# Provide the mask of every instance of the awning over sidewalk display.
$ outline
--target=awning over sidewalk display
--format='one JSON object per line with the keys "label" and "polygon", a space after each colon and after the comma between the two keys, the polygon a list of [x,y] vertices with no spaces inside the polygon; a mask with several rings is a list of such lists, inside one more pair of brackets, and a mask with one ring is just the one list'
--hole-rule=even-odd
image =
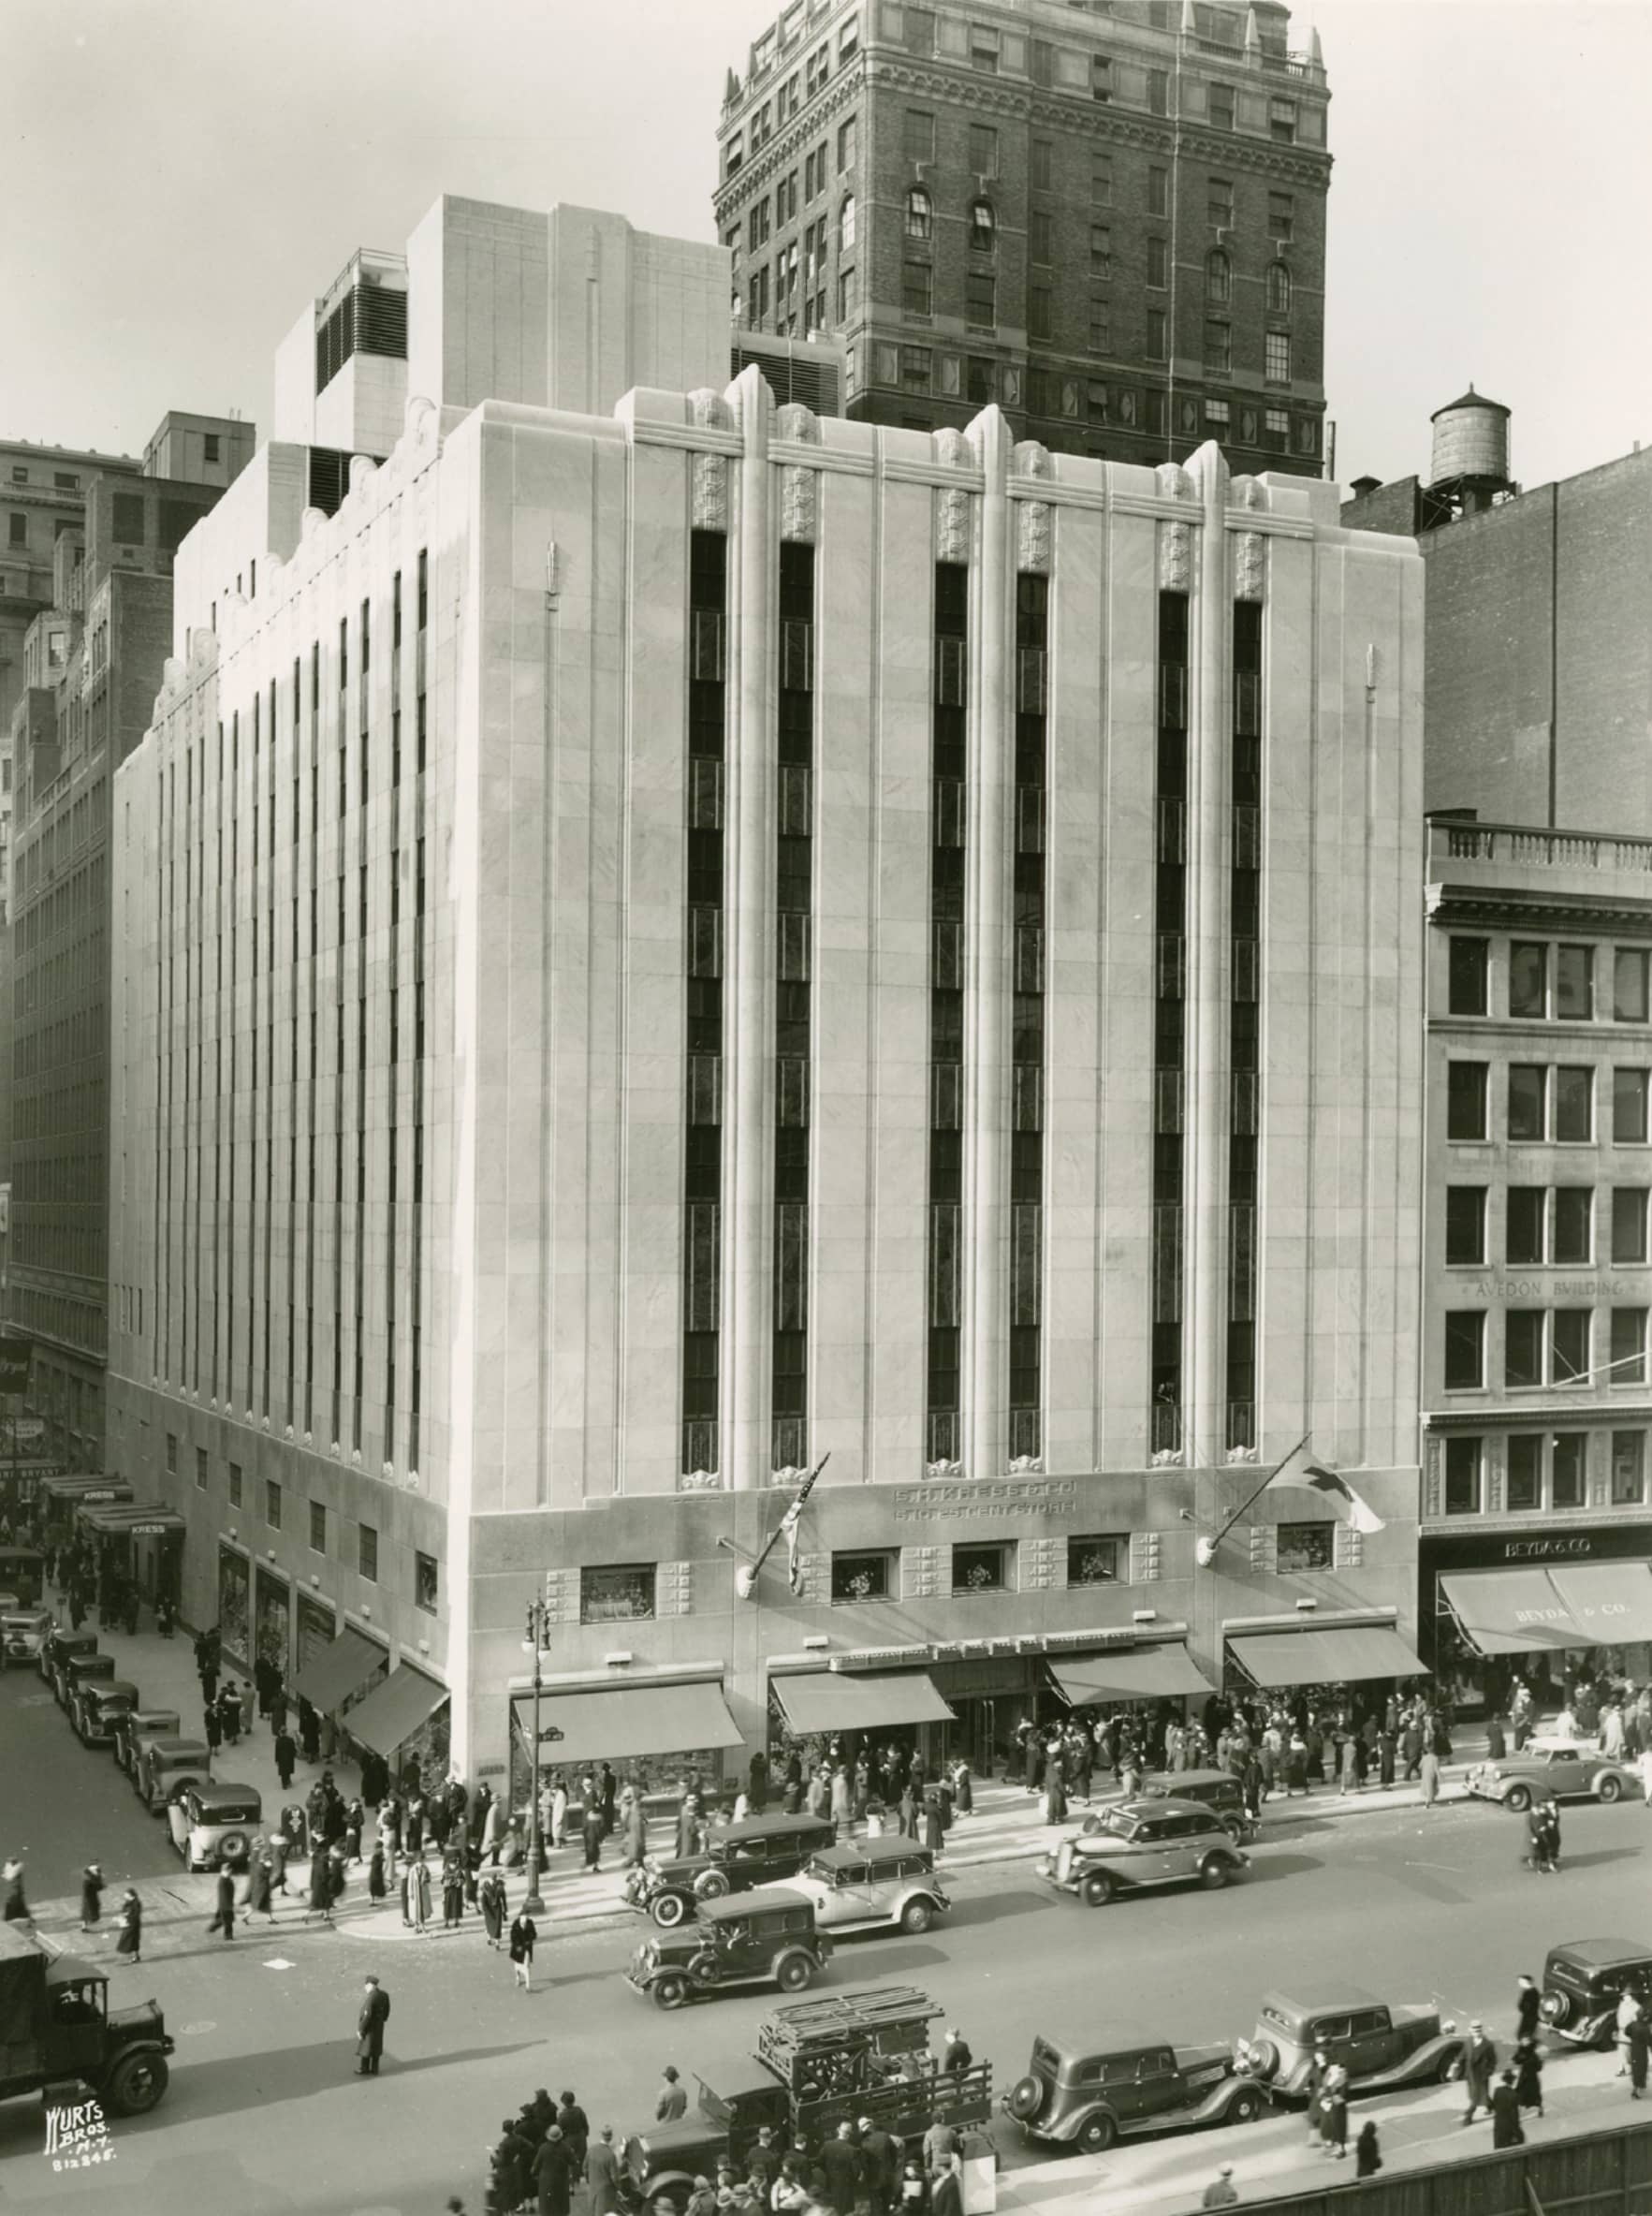
{"label": "awning over sidewalk display", "polygon": [[1191,1660],[1184,1641],[1164,1641],[1048,1663],[1048,1667],[1059,1692],[1072,1708],[1099,1702],[1208,1695],[1216,1689]]}
{"label": "awning over sidewalk display", "polygon": [[1229,1632],[1228,1652],[1258,1687],[1271,1689],[1431,1675],[1391,1624],[1378,1623],[1347,1625],[1321,1624],[1303,1628]]}
{"label": "awning over sidewalk display", "polygon": [[347,1727],[351,1736],[387,1759],[449,1699],[448,1689],[423,1672],[405,1665],[396,1668],[347,1715]]}
{"label": "awning over sidewalk display", "polygon": [[798,1734],[818,1734],[957,1721],[956,1713],[926,1673],[918,1671],[851,1673],[818,1671],[772,1678],[771,1686],[790,1727]]}
{"label": "awning over sidewalk display", "polygon": [[88,1527],[106,1535],[147,1536],[186,1532],[187,1526],[185,1519],[161,1502],[108,1504],[82,1508],[80,1512]]}
{"label": "awning over sidewalk display", "polygon": [[1652,1568],[1644,1563],[1602,1563],[1441,1575],[1438,1584],[1466,1639],[1483,1655],[1513,1654],[1637,1642],[1652,1636]]}
{"label": "awning over sidewalk display", "polygon": [[40,1493],[43,1498],[58,1504],[104,1503],[129,1503],[132,1499],[132,1486],[113,1476],[78,1474],[46,1477],[40,1481]]}
{"label": "awning over sidewalk display", "polygon": [[[744,1743],[725,1704],[720,1681],[710,1680],[686,1683],[639,1683],[571,1692],[542,1691],[539,1702],[540,1762],[551,1766],[731,1748]],[[513,1695],[523,1732],[532,1732],[533,1701],[518,1688]]]}
{"label": "awning over sidewalk display", "polygon": [[333,1710],[388,1661],[387,1651],[349,1627],[330,1645],[314,1655],[300,1671],[290,1689],[292,1700],[305,1699],[324,1714]]}

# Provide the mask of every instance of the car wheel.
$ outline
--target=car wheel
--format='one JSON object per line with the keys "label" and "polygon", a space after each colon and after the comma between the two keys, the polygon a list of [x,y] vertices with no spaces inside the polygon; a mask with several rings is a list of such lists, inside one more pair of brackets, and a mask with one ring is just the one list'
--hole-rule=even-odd
{"label": "car wheel", "polygon": [[1091,1872],[1083,1882],[1082,1898],[1087,1905],[1093,1908],[1106,1905],[1114,1900],[1117,1888],[1115,1880],[1107,1872]]}
{"label": "car wheel", "polygon": [[1251,2091],[1242,2091],[1236,2095],[1229,2105],[1224,2121],[1232,2123],[1246,2124],[1252,2122],[1262,2114],[1265,2105],[1261,2094]]}
{"label": "car wheel", "polygon": [[1540,2003],[1539,2013],[1544,2021],[1557,2028],[1565,2026],[1572,2018],[1573,2008],[1572,1998],[1561,1990],[1543,1993]]}
{"label": "car wheel", "polygon": [[686,1974],[692,1984],[698,1986],[710,1986],[718,1983],[718,1959],[714,1951],[708,1948],[690,1959],[686,1966]]}
{"label": "car wheel", "polygon": [[1117,2138],[1117,2126],[1112,2117],[1105,2114],[1096,2114],[1088,2119],[1077,2134],[1076,2144],[1080,2151],[1091,2155],[1104,2153],[1112,2148]]}
{"label": "car wheel", "polygon": [[726,1896],[730,1889],[727,1876],[720,1871],[713,1871],[703,1873],[695,1882],[694,1888],[697,1897],[703,1900],[715,1900]]}
{"label": "car wheel", "polygon": [[928,1900],[919,1898],[909,1901],[903,1909],[899,1919],[900,1929],[910,1934],[921,1934],[928,1930],[933,1920],[933,1906]]}
{"label": "car wheel", "polygon": [[116,2115],[134,2116],[151,2111],[161,2100],[168,2081],[168,2067],[163,2055],[154,2050],[143,2050],[120,2058],[104,2083],[104,2096]]}
{"label": "car wheel", "polygon": [[656,1925],[664,1929],[674,1929],[682,1922],[687,1912],[687,1904],[680,1894],[665,1893],[659,1896],[651,1906],[650,1914]]}
{"label": "car wheel", "polygon": [[248,1852],[248,1841],[246,1835],[237,1832],[229,1832],[219,1842],[218,1854],[221,1861],[232,1864],[240,1863],[246,1858]]}
{"label": "car wheel", "polygon": [[1045,2089],[1041,2079],[1030,2075],[1016,2081],[1006,2097],[1006,2110],[1017,2121],[1028,2122],[1037,2116],[1045,2102]]}
{"label": "car wheel", "polygon": [[1280,2059],[1278,2048],[1270,2040],[1255,2039],[1250,2043],[1249,2051],[1251,2068],[1258,2077],[1269,2079],[1279,2071]]}
{"label": "car wheel", "polygon": [[686,1979],[675,1973],[656,1978],[651,1989],[655,2005],[664,2010],[674,2010],[681,2007],[687,2000],[689,1988]]}
{"label": "car wheel", "polygon": [[776,1982],[782,1990],[788,1992],[797,1992],[809,1988],[814,1974],[814,1966],[808,1957],[798,1952],[783,1956],[775,1970]]}
{"label": "car wheel", "polygon": [[1220,1890],[1225,1887],[1231,1875],[1231,1867],[1221,1856],[1211,1855],[1200,1865],[1199,1879],[1202,1886],[1208,1891]]}
{"label": "car wheel", "polygon": [[1513,1812],[1523,1813],[1528,1811],[1532,1804],[1532,1794],[1528,1786],[1517,1784],[1510,1789],[1504,1797],[1503,1805]]}
{"label": "car wheel", "polygon": [[1607,1803],[1615,1803],[1621,1798],[1624,1790],[1622,1780],[1615,1775],[1606,1774],[1599,1779],[1596,1789],[1600,1801]]}

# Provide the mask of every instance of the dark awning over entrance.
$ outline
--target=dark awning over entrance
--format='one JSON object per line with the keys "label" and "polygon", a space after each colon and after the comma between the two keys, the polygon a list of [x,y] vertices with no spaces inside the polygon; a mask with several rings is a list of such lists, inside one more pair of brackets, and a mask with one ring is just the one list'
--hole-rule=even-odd
{"label": "dark awning over entrance", "polygon": [[403,1665],[394,1670],[348,1714],[347,1725],[350,1735],[387,1759],[449,1699],[448,1689],[421,1671]]}
{"label": "dark awning over entrance", "polygon": [[1600,1563],[1574,1566],[1446,1574],[1439,1578],[1440,1589],[1466,1638],[1483,1655],[1513,1654],[1637,1642],[1652,1638],[1652,1568],[1643,1563]]}
{"label": "dark awning over entrance", "polygon": [[1074,1708],[1097,1702],[1209,1695],[1215,1688],[1191,1661],[1183,1641],[1162,1642],[1049,1662],[1049,1671],[1062,1697]]}
{"label": "dark awning over entrance", "polygon": [[918,1671],[848,1673],[822,1671],[773,1678],[772,1688],[793,1731],[811,1734],[880,1729],[888,1726],[956,1721],[956,1713],[925,1673]]}
{"label": "dark awning over entrance", "polygon": [[338,1638],[309,1660],[294,1680],[290,1691],[294,1701],[304,1697],[322,1714],[334,1710],[389,1659],[385,1650],[349,1627]]}
{"label": "dark awning over entrance", "polygon": [[[646,1682],[571,1692],[543,1691],[539,1701],[540,1762],[555,1766],[604,1759],[610,1760],[739,1747],[743,1739],[729,1713],[719,1680],[689,1682]],[[533,1701],[518,1688],[514,1695],[519,1721],[525,1732],[532,1732]]]}
{"label": "dark awning over entrance", "polygon": [[1390,1624],[1323,1625],[1298,1629],[1229,1633],[1228,1651],[1257,1686],[1271,1689],[1431,1674]]}

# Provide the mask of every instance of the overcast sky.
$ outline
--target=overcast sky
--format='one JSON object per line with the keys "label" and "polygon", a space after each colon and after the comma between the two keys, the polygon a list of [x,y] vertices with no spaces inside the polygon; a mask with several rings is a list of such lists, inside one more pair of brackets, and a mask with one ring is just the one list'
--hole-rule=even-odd
{"label": "overcast sky", "polygon": [[[709,239],[715,125],[725,69],[779,10],[776,0],[1,0],[5,206],[0,236],[0,434],[138,453],[166,407],[251,414],[267,430],[273,344],[359,244],[397,248],[441,190],[541,208],[562,198],[621,211],[642,227]],[[1645,231],[1652,202],[1652,0],[1307,0],[1294,10],[1294,44],[1318,23],[1333,88],[1327,381],[1340,477],[1426,470],[1429,412],[1473,384],[1513,408],[1513,470],[1528,486],[1606,462],[1652,433],[1652,331]]]}

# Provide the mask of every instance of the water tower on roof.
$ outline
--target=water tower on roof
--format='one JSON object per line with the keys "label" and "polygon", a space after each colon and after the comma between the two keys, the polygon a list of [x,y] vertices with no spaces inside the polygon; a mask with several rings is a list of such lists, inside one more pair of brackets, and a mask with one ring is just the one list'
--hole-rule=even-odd
{"label": "water tower on roof", "polygon": [[1471,383],[1464,395],[1432,414],[1433,444],[1428,492],[1453,515],[1471,514],[1488,508],[1515,489],[1510,475],[1509,408],[1475,392]]}

